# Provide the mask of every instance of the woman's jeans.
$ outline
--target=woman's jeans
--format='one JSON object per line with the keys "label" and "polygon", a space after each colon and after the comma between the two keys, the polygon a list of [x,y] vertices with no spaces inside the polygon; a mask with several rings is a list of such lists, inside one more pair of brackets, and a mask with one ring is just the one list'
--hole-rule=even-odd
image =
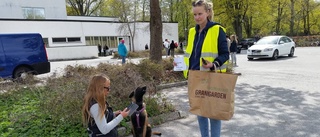
{"label": "woman's jeans", "polygon": [[125,64],[126,58],[126,56],[121,56],[122,60],[122,64]]}
{"label": "woman's jeans", "polygon": [[231,52],[231,59],[233,64],[236,65],[237,64],[236,57],[236,52]]}
{"label": "woman's jeans", "polygon": [[[204,117],[200,116],[197,116],[200,130],[201,134],[201,137],[210,137],[209,134],[209,127],[210,126],[211,134],[211,137],[220,137],[221,127],[221,120],[217,120]],[[209,122],[210,120],[210,125],[209,125]]]}

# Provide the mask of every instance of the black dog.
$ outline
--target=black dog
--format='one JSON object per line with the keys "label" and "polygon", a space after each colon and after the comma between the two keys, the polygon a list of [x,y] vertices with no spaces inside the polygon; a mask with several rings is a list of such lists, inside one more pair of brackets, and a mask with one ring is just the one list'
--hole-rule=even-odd
{"label": "black dog", "polygon": [[145,104],[143,101],[143,96],[146,92],[146,86],[143,87],[139,87],[129,95],[129,98],[131,98],[133,103],[135,103],[139,106],[136,111],[130,117],[130,118],[132,125],[132,129],[133,137],[151,137],[151,134],[161,136],[161,133],[157,132],[153,132],[152,133],[150,124],[148,122],[148,117]]}

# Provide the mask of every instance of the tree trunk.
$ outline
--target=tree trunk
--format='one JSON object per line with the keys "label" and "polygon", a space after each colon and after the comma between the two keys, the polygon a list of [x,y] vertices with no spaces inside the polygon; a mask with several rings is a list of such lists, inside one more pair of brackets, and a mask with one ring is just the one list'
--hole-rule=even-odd
{"label": "tree trunk", "polygon": [[146,0],[143,0],[143,4],[142,13],[142,21],[145,21],[145,12],[146,8],[145,10],[146,6]]}
{"label": "tree trunk", "polygon": [[283,9],[281,6],[281,2],[279,0],[278,4],[277,9],[278,14],[277,12],[276,25],[276,33],[279,34],[280,32],[281,21]]}
{"label": "tree trunk", "polygon": [[306,18],[307,26],[306,30],[307,29],[306,33],[307,31],[306,35],[310,35],[310,17],[309,19],[310,15],[310,4],[309,0],[306,0],[307,9],[306,14],[306,16],[307,20]]}
{"label": "tree trunk", "polygon": [[173,14],[175,10],[174,11],[173,4],[174,6],[173,0],[170,0],[170,8],[169,6],[170,12],[169,11],[170,17],[170,21],[168,22],[174,22],[173,18]]}
{"label": "tree trunk", "polygon": [[161,15],[161,11],[160,7],[159,0],[150,0],[150,60],[154,61],[156,63],[161,63],[162,59],[162,35],[163,29]]}
{"label": "tree trunk", "polygon": [[249,17],[245,16],[244,18],[244,22],[243,23],[245,31],[247,35],[247,37],[252,37],[252,16]]}
{"label": "tree trunk", "polygon": [[291,5],[290,9],[291,13],[290,22],[290,36],[294,36],[294,28],[295,16],[295,12],[294,8],[295,4],[295,0],[289,0],[291,1]]}
{"label": "tree trunk", "polygon": [[243,38],[242,33],[241,19],[241,15],[237,15],[234,19],[233,24],[232,22],[233,26],[234,30],[235,30],[236,34],[239,39],[239,40]]}

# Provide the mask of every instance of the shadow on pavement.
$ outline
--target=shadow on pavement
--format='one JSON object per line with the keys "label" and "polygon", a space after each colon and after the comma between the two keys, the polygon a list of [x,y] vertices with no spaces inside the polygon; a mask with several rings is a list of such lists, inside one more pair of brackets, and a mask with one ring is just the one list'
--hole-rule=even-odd
{"label": "shadow on pavement", "polygon": [[273,137],[281,137],[304,136],[310,136],[319,135],[320,133],[318,129],[320,123],[319,119],[320,107],[320,93],[311,93],[278,87],[273,87],[266,85],[252,86],[248,84],[238,84],[236,87],[235,113],[233,119],[225,123],[222,134],[228,136],[256,136],[264,137],[268,136]]}

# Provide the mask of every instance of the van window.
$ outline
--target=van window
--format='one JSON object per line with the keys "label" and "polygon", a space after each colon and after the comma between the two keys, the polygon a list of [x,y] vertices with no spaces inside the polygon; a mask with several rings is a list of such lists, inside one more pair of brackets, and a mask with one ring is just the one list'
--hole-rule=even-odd
{"label": "van window", "polygon": [[[17,35],[19,36],[9,37],[4,37],[2,40],[3,44],[5,44],[4,49],[5,52],[9,52],[16,53],[16,51],[22,51],[26,52],[36,50],[39,46],[39,41],[37,37],[27,37],[20,35],[22,36]],[[18,45],[25,45],[23,46],[16,46]]]}

